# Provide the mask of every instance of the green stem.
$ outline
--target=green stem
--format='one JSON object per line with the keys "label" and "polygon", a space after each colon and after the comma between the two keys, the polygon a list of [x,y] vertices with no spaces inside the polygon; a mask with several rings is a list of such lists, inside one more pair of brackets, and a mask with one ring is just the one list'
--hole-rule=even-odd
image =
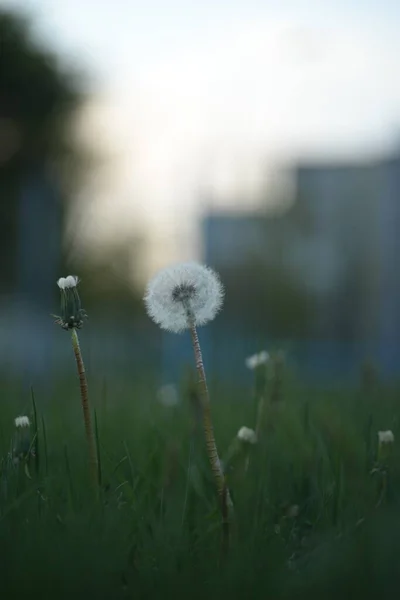
{"label": "green stem", "polygon": [[85,370],[77,332],[74,327],[71,332],[72,343],[76,361],[80,384],[81,398],[86,437],[87,438],[89,455],[89,464],[91,476],[94,485],[98,488],[98,463],[96,447],[90,412],[88,393],[88,388]]}
{"label": "green stem", "polygon": [[193,319],[188,314],[192,342],[193,346],[198,377],[198,387],[203,416],[203,424],[205,436],[207,452],[215,482],[219,498],[222,517],[222,555],[224,558],[229,548],[230,530],[230,524],[229,519],[233,509],[233,505],[222,468],[217,449],[212,422],[209,394],[203,362],[201,350],[197,332]]}

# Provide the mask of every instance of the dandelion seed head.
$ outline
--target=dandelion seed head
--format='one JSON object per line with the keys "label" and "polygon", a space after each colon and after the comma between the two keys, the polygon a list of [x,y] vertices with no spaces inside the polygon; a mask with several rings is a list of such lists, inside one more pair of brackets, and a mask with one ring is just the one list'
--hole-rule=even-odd
{"label": "dandelion seed head", "polygon": [[30,421],[28,416],[20,416],[16,418],[15,417],[14,423],[15,421],[15,425],[17,428],[21,427],[21,428],[30,426]]}
{"label": "dandelion seed head", "polygon": [[393,433],[390,429],[386,431],[379,431],[378,434],[379,443],[381,444],[394,443],[395,438]]}
{"label": "dandelion seed head", "polygon": [[256,444],[257,442],[257,436],[255,432],[255,431],[250,428],[244,426],[239,430],[237,436],[241,441],[252,444]]}
{"label": "dandelion seed head", "polygon": [[223,287],[217,274],[211,269],[203,265],[193,262],[188,262],[171,266],[157,273],[149,283],[144,298],[147,311],[150,317],[163,329],[176,333],[182,332],[189,327],[188,318],[188,308],[196,325],[201,326],[213,319],[221,308],[223,301]]}

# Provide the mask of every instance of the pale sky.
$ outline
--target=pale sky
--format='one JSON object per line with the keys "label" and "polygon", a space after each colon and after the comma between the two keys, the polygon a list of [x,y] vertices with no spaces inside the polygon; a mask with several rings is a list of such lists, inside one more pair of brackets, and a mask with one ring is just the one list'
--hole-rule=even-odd
{"label": "pale sky", "polygon": [[85,122],[88,138],[111,155],[108,166],[84,192],[86,200],[97,201],[87,223],[94,238],[129,230],[137,222],[145,224],[152,237],[148,258],[151,270],[170,261],[197,257],[196,219],[206,208],[198,193],[212,190],[215,206],[232,206],[240,200],[241,208],[257,206],[262,186],[268,185],[268,176],[277,166],[294,163],[299,157],[352,156],[383,151],[395,145],[400,121],[400,35],[400,3],[396,0],[268,0],[205,0],[194,2],[179,0],[112,0],[2,0],[1,5],[28,8],[37,16],[37,32],[42,41],[91,74],[96,94],[86,112]]}

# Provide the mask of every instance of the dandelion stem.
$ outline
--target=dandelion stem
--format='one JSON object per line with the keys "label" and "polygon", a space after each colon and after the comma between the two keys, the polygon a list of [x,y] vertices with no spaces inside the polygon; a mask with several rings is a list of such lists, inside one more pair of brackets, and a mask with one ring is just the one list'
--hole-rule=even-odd
{"label": "dandelion stem", "polygon": [[84,421],[86,436],[88,444],[89,456],[89,463],[91,475],[94,484],[97,489],[98,481],[98,463],[96,447],[91,419],[88,394],[88,388],[84,364],[80,347],[79,340],[76,329],[72,328],[71,333],[71,337],[76,361],[80,384],[81,397]]}
{"label": "dandelion stem", "polygon": [[222,549],[223,555],[225,555],[229,545],[230,528],[229,523],[229,513],[232,512],[233,504],[228,490],[218,454],[212,422],[209,394],[201,349],[196,328],[194,321],[188,311],[188,317],[192,342],[194,351],[198,380],[199,395],[203,414],[203,422],[207,452],[219,497],[222,516]]}

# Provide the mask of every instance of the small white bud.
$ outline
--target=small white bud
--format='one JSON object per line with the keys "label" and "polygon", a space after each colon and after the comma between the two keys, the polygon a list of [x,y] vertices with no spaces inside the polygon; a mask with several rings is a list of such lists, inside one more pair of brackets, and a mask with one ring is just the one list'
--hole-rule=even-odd
{"label": "small white bud", "polygon": [[29,427],[30,425],[30,421],[28,417],[26,416],[20,416],[16,418],[15,419],[15,426],[18,427]]}
{"label": "small white bud", "polygon": [[175,384],[167,384],[160,387],[157,393],[157,398],[160,403],[167,407],[172,407],[178,405],[179,401],[179,396]]}
{"label": "small white bud", "polygon": [[378,434],[379,444],[387,444],[394,443],[394,435],[392,431],[390,430],[386,430],[388,431],[379,431]]}
{"label": "small white bud", "polygon": [[65,289],[66,285],[66,279],[63,277],[62,277],[58,279],[57,284],[61,290]]}
{"label": "small white bud", "polygon": [[238,432],[237,436],[241,441],[252,444],[256,444],[257,442],[257,436],[255,432],[255,431],[250,428],[243,426]]}
{"label": "small white bud", "polygon": [[68,277],[67,275],[65,286],[69,288],[71,288],[76,287],[79,281],[78,277],[73,275],[69,275]]}
{"label": "small white bud", "polygon": [[253,370],[257,368],[257,367],[267,363],[269,359],[269,354],[265,351],[261,351],[260,353],[256,354],[253,355],[247,358],[245,362],[246,366],[251,370]]}

